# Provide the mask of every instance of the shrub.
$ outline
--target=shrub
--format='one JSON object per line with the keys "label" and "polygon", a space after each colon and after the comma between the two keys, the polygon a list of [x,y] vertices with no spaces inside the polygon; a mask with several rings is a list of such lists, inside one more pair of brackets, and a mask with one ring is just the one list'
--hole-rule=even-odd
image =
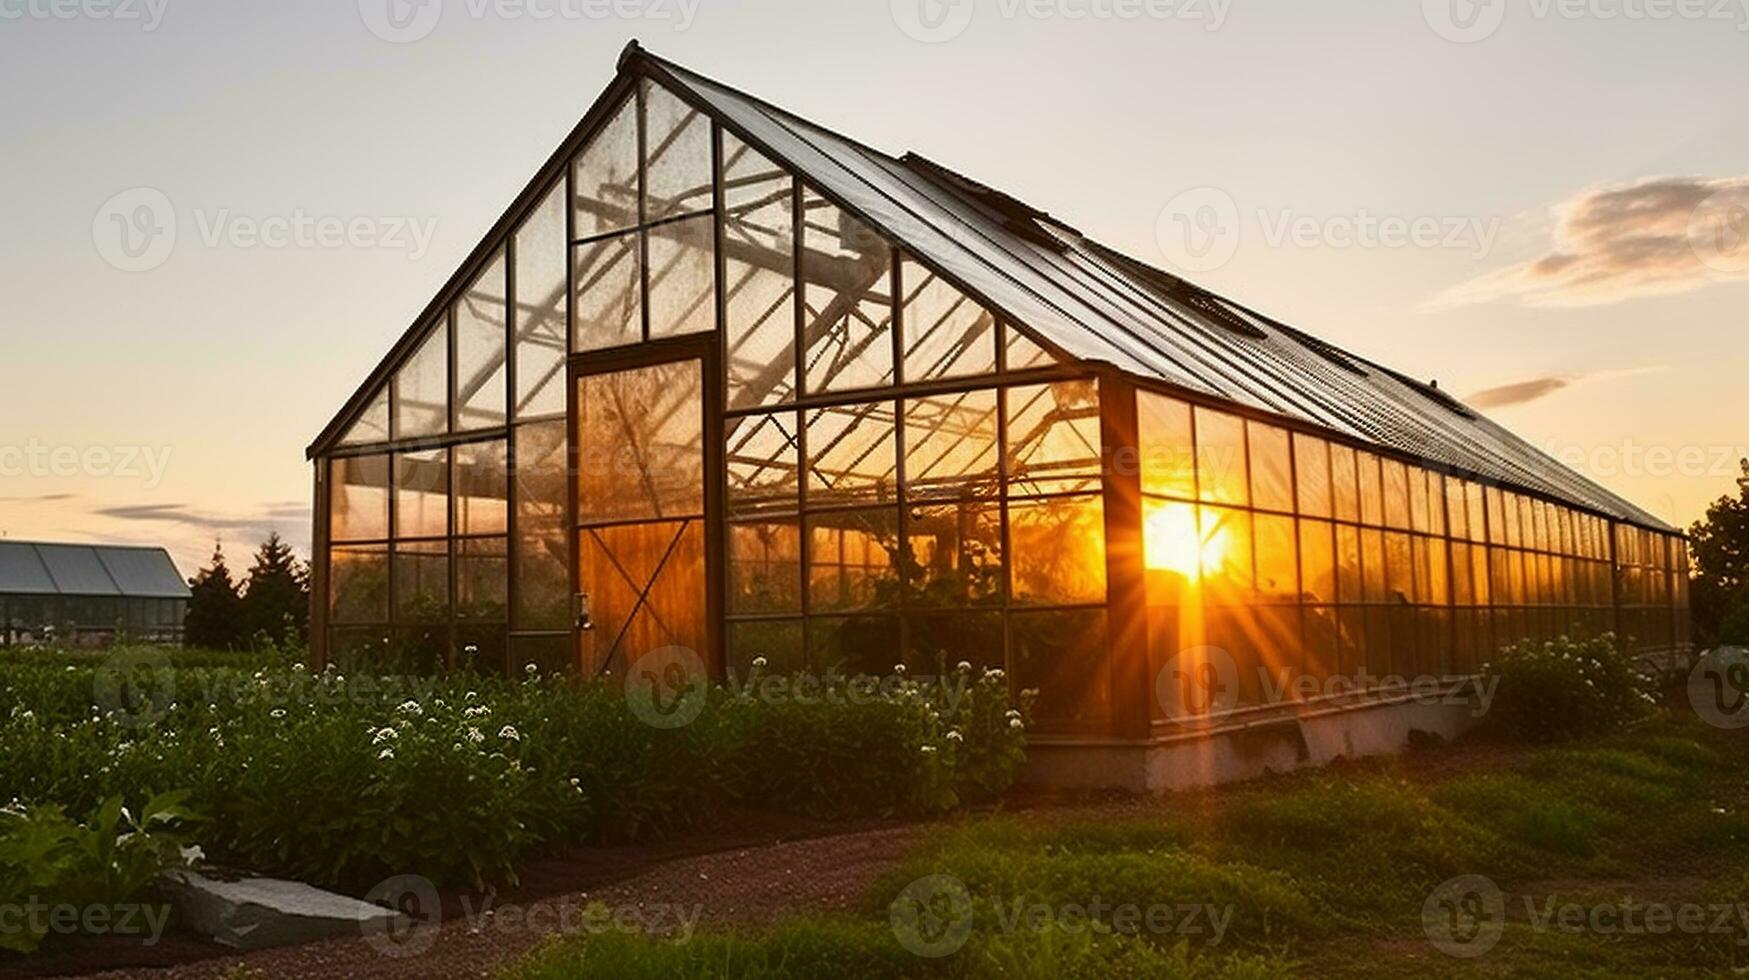
{"label": "shrub", "polygon": [[[186,839],[181,829],[193,816],[180,805],[187,793],[159,795],[146,803],[137,817],[129,813],[118,796],[110,798],[97,807],[83,824],[69,818],[59,806],[24,807],[16,805],[0,810],[0,902],[15,908],[31,905],[88,909],[100,906],[112,907],[144,897],[161,872],[186,865],[198,852],[184,850]],[[0,949],[33,952],[45,939],[48,922],[44,917],[27,915],[0,932]],[[118,919],[116,928],[128,928]]]}
{"label": "shrub", "polygon": [[1499,684],[1486,724],[1494,731],[1509,738],[1538,743],[1589,736],[1617,730],[1642,717],[1655,705],[1654,682],[1632,659],[1618,649],[1612,635],[1578,642],[1564,637],[1541,644],[1528,643],[1504,649],[1483,672]]}

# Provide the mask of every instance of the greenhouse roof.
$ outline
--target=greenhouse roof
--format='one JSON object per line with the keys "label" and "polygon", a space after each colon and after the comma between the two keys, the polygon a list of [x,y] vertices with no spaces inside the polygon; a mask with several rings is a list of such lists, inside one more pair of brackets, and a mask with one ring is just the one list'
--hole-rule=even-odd
{"label": "greenhouse roof", "polygon": [[167,552],[162,548],[118,546],[36,543],[0,540],[0,595],[61,595],[91,597],[157,598],[186,599],[191,593]]}
{"label": "greenhouse roof", "polygon": [[[1335,347],[1236,302],[1089,239],[1060,220],[914,153],[890,156],[644,51],[634,42],[621,58],[620,77],[649,77],[664,85],[852,213],[1068,358],[1109,365],[1140,379],[1306,423],[1455,472],[1515,487],[1651,528],[1672,530],[1666,523],[1578,473],[1437,388]],[[311,449],[312,455],[330,449],[417,338],[432,313],[463,285],[465,275],[603,120],[604,96],[416,324]]]}

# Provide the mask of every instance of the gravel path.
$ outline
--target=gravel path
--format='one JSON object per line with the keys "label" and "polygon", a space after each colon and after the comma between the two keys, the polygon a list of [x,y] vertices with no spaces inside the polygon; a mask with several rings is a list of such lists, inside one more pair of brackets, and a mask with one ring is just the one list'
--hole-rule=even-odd
{"label": "gravel path", "polygon": [[[498,909],[488,916],[483,909],[413,933],[397,957],[379,951],[382,940],[347,939],[209,960],[165,969],[116,971],[92,975],[93,980],[217,980],[231,976],[260,976],[277,980],[345,978],[349,980],[419,980],[436,977],[484,977],[568,924],[574,932],[588,907],[597,902],[628,922],[638,920],[653,931],[715,926],[758,926],[797,912],[821,913],[853,908],[876,879],[895,864],[920,837],[923,828],[910,826],[741,849],[668,862],[620,884]],[[236,972],[240,964],[254,973]]]}

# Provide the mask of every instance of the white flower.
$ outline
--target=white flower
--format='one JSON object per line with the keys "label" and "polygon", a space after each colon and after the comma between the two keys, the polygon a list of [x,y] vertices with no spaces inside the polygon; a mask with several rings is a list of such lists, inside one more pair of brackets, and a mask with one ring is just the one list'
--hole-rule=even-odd
{"label": "white flower", "polygon": [[906,668],[904,664],[896,664],[893,666],[893,670],[896,675],[903,676],[906,672]]}
{"label": "white flower", "polygon": [[995,680],[1000,680],[1006,675],[1003,670],[996,668],[989,668],[985,670],[985,677]]}
{"label": "white flower", "polygon": [[286,711],[282,708],[277,708],[270,711],[270,717],[276,719],[280,719],[286,716]]}
{"label": "white flower", "polygon": [[378,756],[379,761],[384,760],[392,760],[395,756],[394,752],[392,748],[383,748]]}
{"label": "white flower", "polygon": [[756,656],[752,662],[752,666],[756,669],[763,669],[768,666],[768,661],[766,657],[762,656]]}
{"label": "white flower", "polygon": [[469,742],[477,744],[483,742],[485,738],[484,734],[479,728],[470,726],[465,733],[465,737]]}
{"label": "white flower", "polygon": [[180,855],[184,864],[188,866],[194,866],[205,859],[205,853],[199,845],[180,847]]}
{"label": "white flower", "polygon": [[498,737],[514,741],[520,741],[520,735],[514,727],[507,725],[498,732]]}
{"label": "white flower", "polygon": [[386,727],[373,732],[372,745],[381,744],[384,742],[398,737],[398,731],[392,728]]}
{"label": "white flower", "polygon": [[485,717],[491,715],[491,710],[488,706],[482,705],[478,705],[467,709],[463,713],[465,718],[470,718]]}
{"label": "white flower", "polygon": [[1009,719],[1021,719],[1022,715],[1020,711],[1016,709],[1011,709],[1006,712],[1005,717]]}
{"label": "white flower", "polygon": [[528,675],[533,676],[538,673],[538,666],[533,663],[525,664],[524,670]]}
{"label": "white flower", "polygon": [[1024,722],[1019,718],[1017,717],[1010,720],[1010,728],[1014,730],[1020,730],[1024,728]]}
{"label": "white flower", "polygon": [[964,737],[960,731],[950,731],[946,736],[947,740],[953,742],[964,742]]}
{"label": "white flower", "polygon": [[931,745],[925,745],[921,747],[921,753],[926,755],[933,754],[937,751],[935,747]]}
{"label": "white flower", "polygon": [[957,672],[963,674],[969,673],[972,669],[972,666],[969,661],[962,661],[957,664]]}
{"label": "white flower", "polygon": [[399,705],[396,710],[401,713],[419,716],[423,716],[423,709],[416,701],[408,700]]}

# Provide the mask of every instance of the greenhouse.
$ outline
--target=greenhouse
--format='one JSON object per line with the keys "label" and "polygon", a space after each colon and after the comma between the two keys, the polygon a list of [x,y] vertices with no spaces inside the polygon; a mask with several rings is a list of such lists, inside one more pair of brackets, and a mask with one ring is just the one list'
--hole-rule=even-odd
{"label": "greenhouse", "polygon": [[0,647],[54,643],[76,646],[98,646],[126,640],[175,644],[181,642],[190,590],[166,550],[148,547],[42,543],[0,540]]}
{"label": "greenhouse", "polygon": [[1155,683],[1187,651],[1220,649],[1236,663],[1239,705],[1262,705],[1264,670],[1314,677],[1465,677],[1513,641],[1613,632],[1650,657],[1687,646],[1687,546],[1677,530],[1558,463],[1427,382],[1411,379],[1092,241],[1066,223],[916,154],[891,157],[633,47],[612,84],[314,444],[317,662],[515,673],[527,666],[602,675],[668,646],[695,650],[717,679],[743,674],[756,656],[778,669],[934,673],[961,661],[1004,669],[1015,689],[1039,689],[1038,729],[1083,739],[1148,739],[1192,721]]}

